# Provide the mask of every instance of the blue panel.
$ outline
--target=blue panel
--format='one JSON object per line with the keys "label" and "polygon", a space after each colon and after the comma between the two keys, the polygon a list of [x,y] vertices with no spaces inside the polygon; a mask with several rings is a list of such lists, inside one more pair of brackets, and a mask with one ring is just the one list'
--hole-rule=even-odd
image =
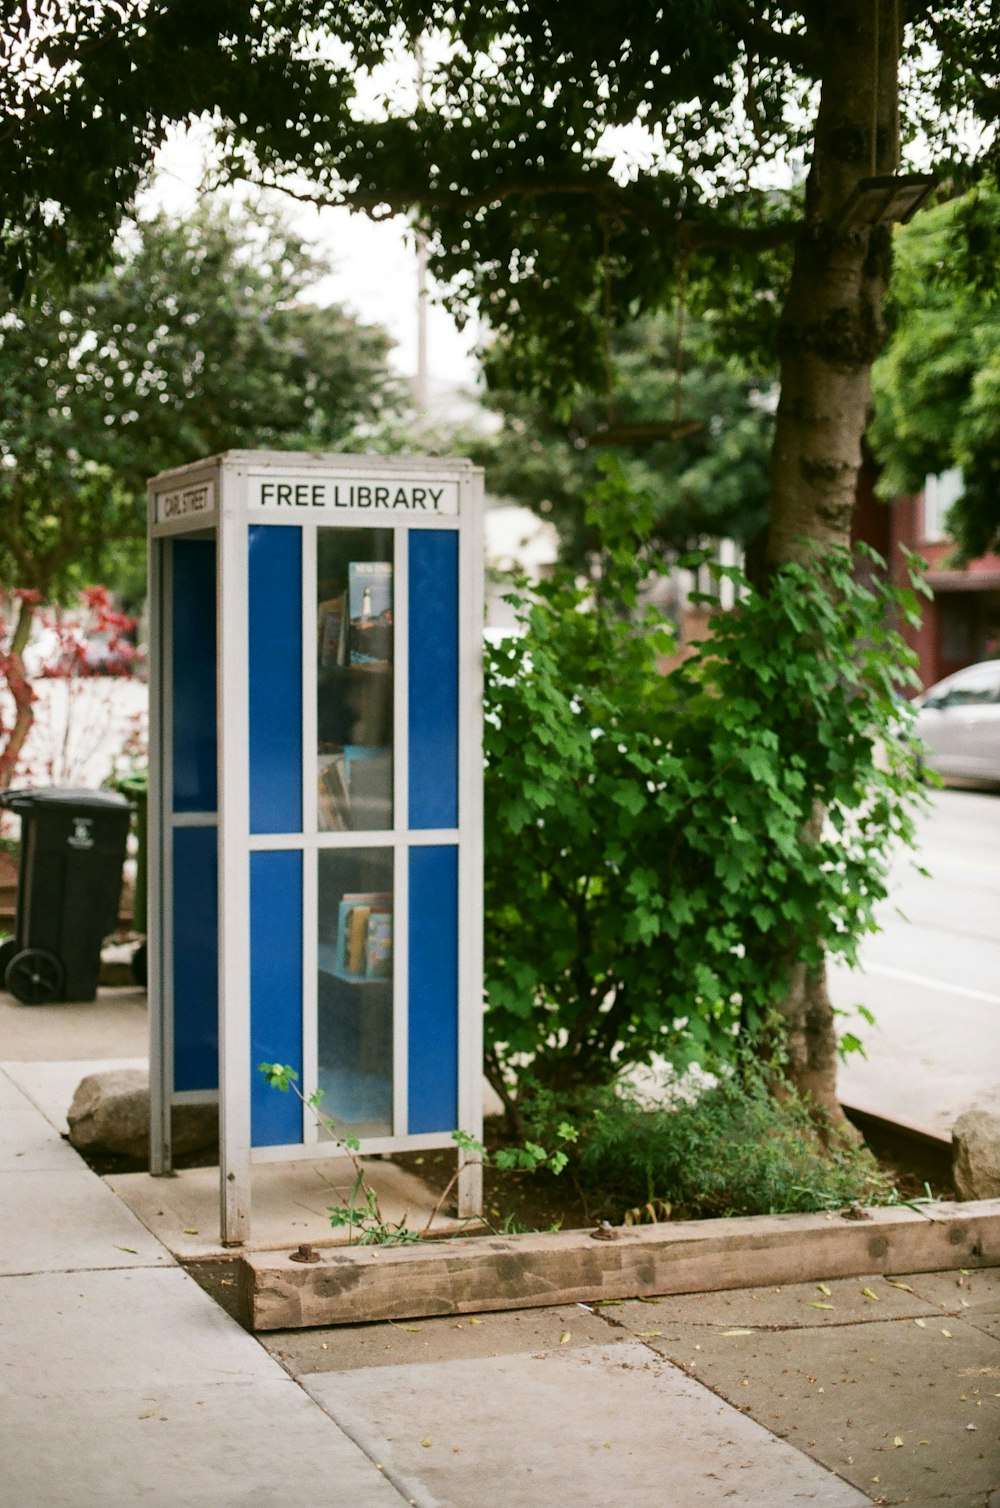
{"label": "blue panel", "polygon": [[217,836],[215,828],[175,828],[173,838],[173,899],[174,1088],[178,1091],[218,1089],[218,889]]}
{"label": "blue panel", "polygon": [[179,812],[215,812],[217,804],[216,661],[216,554],[214,541],[175,539],[172,545],[172,610],[173,632],[172,675],[172,739],[173,809]]}
{"label": "blue panel", "polygon": [[250,823],[252,833],[292,833],[302,831],[302,592],[301,528],[257,525],[249,530],[249,657]]}
{"label": "blue panel", "polygon": [[409,856],[409,919],[408,1130],[410,1134],[453,1130],[458,1120],[458,857],[457,846],[412,847]]}
{"label": "blue panel", "polygon": [[458,531],[412,530],[409,538],[409,825],[415,829],[455,828],[458,821]]}
{"label": "blue panel", "polygon": [[303,980],[302,957],[303,900],[302,854],[297,851],[260,851],[250,854],[251,1102],[251,1146],[298,1144],[303,1140],[301,1103],[291,1090],[283,1092],[269,1086],[258,1067],[263,1062],[277,1062],[292,1066],[302,1076],[302,1008]]}

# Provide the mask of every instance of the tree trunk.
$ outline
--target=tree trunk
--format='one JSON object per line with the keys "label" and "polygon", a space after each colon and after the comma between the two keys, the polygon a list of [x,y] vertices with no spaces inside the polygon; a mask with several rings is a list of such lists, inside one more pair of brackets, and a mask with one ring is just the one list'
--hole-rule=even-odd
{"label": "tree trunk", "polygon": [[[881,310],[891,266],[891,226],[844,225],[841,217],[855,187],[867,176],[894,172],[898,162],[898,6],[891,0],[830,0],[813,8],[813,26],[824,62],[812,162],[806,185],[806,216],[795,247],[790,285],[780,324],[781,391],[771,463],[771,506],[767,548],[767,566],[807,561],[815,548],[849,544],[863,436],[869,413],[871,364],[885,341]],[[791,1078],[838,1123],[842,1118],[836,1094],[836,1039],[824,968],[811,973],[798,964],[792,970],[784,1006]]]}
{"label": "tree trunk", "polygon": [[6,739],[0,754],[0,791],[8,789],[12,782],[21,750],[34,720],[33,705],[35,698],[25,671],[23,654],[28,642],[36,607],[35,593],[20,595],[17,620],[8,651],[0,651],[0,675],[5,680],[14,704],[13,722],[8,733],[0,724],[0,735],[6,732]]}

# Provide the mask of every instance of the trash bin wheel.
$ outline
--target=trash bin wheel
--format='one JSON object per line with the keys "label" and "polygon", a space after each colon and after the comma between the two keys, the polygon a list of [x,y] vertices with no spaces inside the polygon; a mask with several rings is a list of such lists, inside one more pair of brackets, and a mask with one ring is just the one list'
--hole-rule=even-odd
{"label": "trash bin wheel", "polygon": [[61,962],[54,954],[39,948],[28,948],[16,953],[7,965],[5,973],[6,988],[21,1003],[31,1005],[43,1004],[58,998],[63,985],[64,971]]}
{"label": "trash bin wheel", "polygon": [[0,943],[0,981],[4,981],[7,966],[19,950],[19,944],[15,938],[9,938]]}

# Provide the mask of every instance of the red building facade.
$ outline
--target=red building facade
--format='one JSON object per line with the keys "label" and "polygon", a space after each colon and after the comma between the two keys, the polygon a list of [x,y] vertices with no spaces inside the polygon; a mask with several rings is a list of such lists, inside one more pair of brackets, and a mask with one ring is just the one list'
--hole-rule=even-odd
{"label": "red building facade", "polygon": [[854,536],[872,545],[889,563],[893,580],[906,582],[906,568],[901,546],[914,552],[928,561],[926,580],[933,592],[933,600],[922,603],[922,622],[917,630],[903,626],[904,636],[918,654],[920,679],[925,687],[966,666],[1000,654],[1000,555],[989,554],[960,567],[954,563],[954,546],[942,527],[949,496],[947,478],[935,479],[926,491],[885,504],[874,495],[874,483],[877,473],[873,463],[867,460],[860,474]]}

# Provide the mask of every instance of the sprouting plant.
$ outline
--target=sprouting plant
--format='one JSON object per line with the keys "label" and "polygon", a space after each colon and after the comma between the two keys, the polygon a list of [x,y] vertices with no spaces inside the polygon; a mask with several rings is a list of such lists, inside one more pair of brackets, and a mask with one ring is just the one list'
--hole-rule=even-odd
{"label": "sprouting plant", "polygon": [[[425,1239],[431,1234],[433,1223],[450,1196],[459,1176],[457,1170],[439,1195],[422,1229],[412,1229],[404,1220],[389,1223],[383,1215],[376,1192],[367,1181],[357,1138],[340,1130],[334,1121],[321,1112],[322,1091],[318,1089],[306,1097],[299,1088],[297,1071],[291,1066],[277,1063],[261,1063],[258,1068],[271,1086],[283,1092],[292,1091],[352,1163],[355,1178],[347,1204],[328,1207],[331,1226],[347,1230],[349,1244],[390,1245],[403,1244]],[[546,1167],[555,1175],[566,1167],[568,1159],[563,1147],[578,1140],[578,1130],[565,1119],[557,1127],[558,1146],[551,1153],[535,1142],[526,1142],[524,1146],[499,1149],[491,1155],[480,1140],[461,1130],[452,1131],[452,1139],[459,1151],[506,1172],[534,1172]]]}
{"label": "sprouting plant", "polygon": [[[299,1089],[297,1072],[292,1066],[278,1063],[260,1063],[259,1070],[271,1086],[283,1092],[291,1091],[314,1116],[319,1124],[349,1159],[354,1170],[355,1178],[346,1204],[327,1207],[331,1225],[334,1229],[346,1228],[349,1244],[402,1244],[420,1239],[421,1233],[409,1229],[404,1222],[388,1222],[382,1214],[377,1193],[366,1180],[364,1167],[359,1156],[360,1144],[356,1137],[341,1131],[333,1120],[320,1112],[322,1092],[317,1089],[307,1096]],[[436,1207],[430,1218],[438,1212]]]}

